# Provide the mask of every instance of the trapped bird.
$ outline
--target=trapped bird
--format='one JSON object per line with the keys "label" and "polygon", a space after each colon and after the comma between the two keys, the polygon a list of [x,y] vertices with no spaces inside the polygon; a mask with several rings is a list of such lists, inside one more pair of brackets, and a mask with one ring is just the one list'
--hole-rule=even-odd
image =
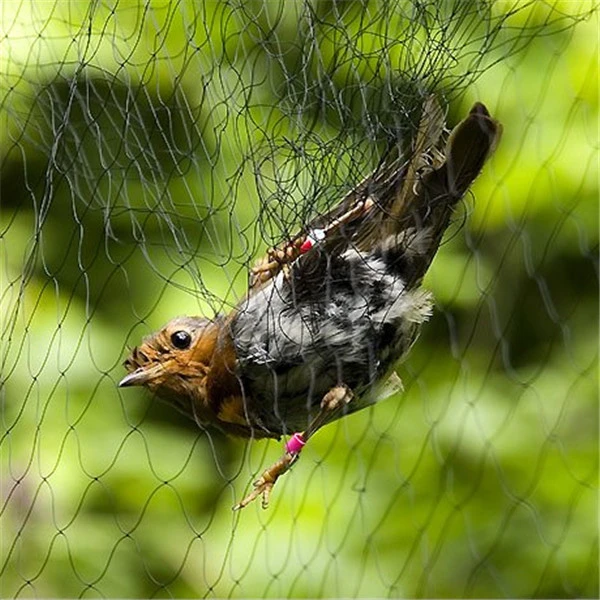
{"label": "trapped bird", "polygon": [[426,100],[408,157],[385,161],[328,213],[317,217],[296,237],[273,249],[251,271],[248,293],[230,313],[211,320],[201,317],[177,317],[134,349],[124,364],[128,372],[119,386],[142,385],[204,427],[213,424],[229,434],[250,438],[278,438],[289,435],[282,458],[262,473],[251,493],[233,508],[240,509],[261,495],[265,508],[275,481],[294,463],[309,438],[324,425],[374,403],[400,388],[394,369],[415,342],[422,323],[432,314],[431,296],[419,286],[433,258],[456,205],[480,171],[500,139],[501,126],[480,102],[475,104],[466,118],[455,127],[443,148],[444,113],[433,95]]}

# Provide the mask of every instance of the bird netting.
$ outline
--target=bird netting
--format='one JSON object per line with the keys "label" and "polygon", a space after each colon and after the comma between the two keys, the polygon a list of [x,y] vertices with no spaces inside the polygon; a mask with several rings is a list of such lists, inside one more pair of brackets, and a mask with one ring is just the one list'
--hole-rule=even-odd
{"label": "bird netting", "polygon": [[[594,2],[417,0],[365,1],[66,1],[2,2],[0,25],[1,294],[0,589],[3,597],[594,597],[598,596],[597,463],[598,144],[597,15]],[[308,221],[332,208],[393,150],[411,145],[425,100],[434,94],[453,126],[480,100],[505,127],[500,146],[457,211],[424,283],[437,307],[406,362],[398,367],[405,391],[321,429],[296,465],[277,485],[267,512],[256,503],[239,512],[230,511],[264,467],[282,453],[280,441],[242,441],[196,424],[146,392],[118,389],[128,349],[176,315],[213,315],[230,310],[246,292],[249,268],[268,248],[292,238]]]}

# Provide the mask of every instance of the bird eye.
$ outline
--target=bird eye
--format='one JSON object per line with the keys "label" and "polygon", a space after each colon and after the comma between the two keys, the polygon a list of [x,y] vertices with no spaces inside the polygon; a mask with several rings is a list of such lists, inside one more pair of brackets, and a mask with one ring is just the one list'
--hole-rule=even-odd
{"label": "bird eye", "polygon": [[177,331],[171,335],[171,341],[173,345],[177,348],[182,350],[186,349],[190,346],[191,342],[191,335],[185,331],[181,330]]}

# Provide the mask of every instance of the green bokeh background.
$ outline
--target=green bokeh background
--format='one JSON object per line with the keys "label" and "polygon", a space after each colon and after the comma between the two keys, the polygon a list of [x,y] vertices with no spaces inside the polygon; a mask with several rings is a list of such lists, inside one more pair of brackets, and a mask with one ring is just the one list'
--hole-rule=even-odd
{"label": "green bokeh background", "polygon": [[[598,316],[598,19],[585,2],[413,2],[3,2],[0,28],[1,164],[0,254],[2,341],[0,594],[4,597],[598,597],[598,405],[597,400]],[[439,305],[407,362],[399,368],[406,392],[325,428],[313,439],[294,469],[278,483],[268,512],[254,505],[237,514],[230,511],[257,473],[282,452],[278,442],[247,443],[200,430],[141,391],[116,388],[128,347],[175,315],[226,311],[244,291],[248,264],[269,245],[292,231],[318,207],[335,201],[367,173],[392,133],[408,132],[423,96],[433,89],[449,104],[449,122],[454,124],[477,98],[505,125],[502,143],[465,202],[425,281]]]}

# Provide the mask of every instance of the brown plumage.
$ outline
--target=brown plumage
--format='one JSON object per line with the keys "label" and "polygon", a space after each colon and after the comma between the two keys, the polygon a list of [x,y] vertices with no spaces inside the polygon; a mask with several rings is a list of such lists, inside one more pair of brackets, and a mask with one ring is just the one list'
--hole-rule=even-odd
{"label": "brown plumage", "polygon": [[199,317],[178,317],[141,343],[124,363],[129,373],[119,385],[143,385],[202,426],[213,425],[235,436],[259,438],[295,434],[286,446],[285,455],[256,482],[254,491],[235,507],[239,509],[261,494],[265,507],[275,479],[289,468],[310,436],[328,422],[369,405],[398,388],[393,368],[407,353],[431,310],[430,298],[419,286],[438,248],[454,208],[482,168],[501,136],[501,127],[479,102],[452,132],[442,151],[443,112],[432,96],[426,101],[408,161],[401,157],[385,163],[350,192],[333,210],[314,219],[294,238],[271,250],[251,271],[248,293],[230,314],[211,320]]}

